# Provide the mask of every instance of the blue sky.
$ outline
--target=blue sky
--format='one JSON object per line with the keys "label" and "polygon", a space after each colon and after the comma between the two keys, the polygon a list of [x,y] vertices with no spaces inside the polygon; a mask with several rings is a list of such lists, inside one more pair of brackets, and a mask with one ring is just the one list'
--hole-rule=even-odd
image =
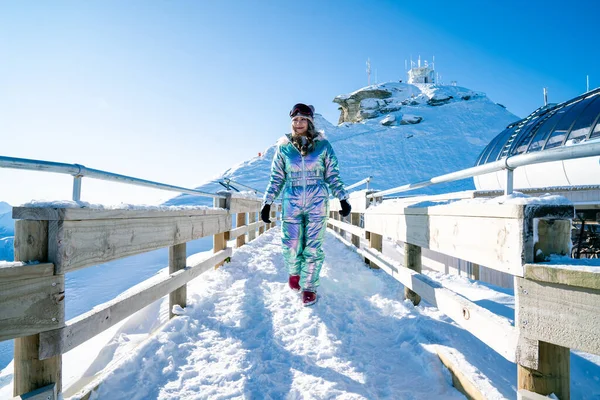
{"label": "blue sky", "polygon": [[[337,1],[36,1],[0,1],[0,155],[61,161],[193,188],[238,162],[254,157],[289,129],[288,108],[296,102],[311,103],[329,120],[336,124],[339,114],[332,98],[367,85],[365,62],[368,57],[379,82],[406,79],[404,61],[411,57],[432,60],[445,83],[456,80],[458,85],[481,91],[519,116],[525,116],[543,103],[542,88],[548,86],[550,102],[561,102],[584,92],[588,74],[591,88],[600,86],[600,56],[597,51],[597,28],[593,27],[600,10],[597,1],[573,1],[561,4],[530,1],[477,2]],[[0,199],[15,203],[35,198],[70,199],[71,178],[0,170]],[[84,179],[82,199],[94,202],[154,202],[173,196],[167,192],[154,192],[97,183]]]}

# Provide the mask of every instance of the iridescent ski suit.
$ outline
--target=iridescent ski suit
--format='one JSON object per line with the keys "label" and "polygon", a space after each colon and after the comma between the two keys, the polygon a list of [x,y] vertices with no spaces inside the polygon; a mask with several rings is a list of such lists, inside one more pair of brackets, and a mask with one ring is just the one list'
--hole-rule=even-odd
{"label": "iridescent ski suit", "polygon": [[263,204],[271,204],[282,192],[282,244],[284,261],[290,275],[300,275],[300,285],[303,290],[315,291],[319,284],[319,275],[324,260],[323,243],[329,211],[329,191],[338,199],[347,199],[348,195],[339,176],[338,160],[329,141],[320,133],[314,140],[314,149],[303,157],[291,141],[293,135],[289,134],[279,140],[275,155],[272,163],[270,179],[264,198]]}

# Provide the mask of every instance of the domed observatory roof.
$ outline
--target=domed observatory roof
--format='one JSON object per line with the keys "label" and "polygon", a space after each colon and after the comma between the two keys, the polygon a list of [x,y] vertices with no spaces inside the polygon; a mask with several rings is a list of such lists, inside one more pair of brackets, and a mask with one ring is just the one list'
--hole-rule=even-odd
{"label": "domed observatory roof", "polygon": [[[559,147],[600,140],[600,87],[563,103],[541,107],[525,118],[510,125],[487,145],[478,158],[476,165],[481,165],[515,155],[546,150]],[[597,156],[584,159],[561,161],[526,166],[515,170],[515,188],[582,185],[600,185],[600,169]],[[478,189],[500,189],[504,184],[501,172],[475,178],[475,183]]]}

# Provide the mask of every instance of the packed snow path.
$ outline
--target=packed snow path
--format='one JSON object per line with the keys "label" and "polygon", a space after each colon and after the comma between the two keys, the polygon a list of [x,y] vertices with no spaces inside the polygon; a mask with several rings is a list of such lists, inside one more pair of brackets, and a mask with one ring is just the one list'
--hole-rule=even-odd
{"label": "packed snow path", "polygon": [[[510,365],[433,308],[423,305],[415,308],[410,302],[403,300],[403,286],[380,270],[370,270],[358,255],[328,233],[325,243],[326,261],[323,267],[318,303],[311,307],[302,307],[299,295],[289,289],[280,246],[280,228],[275,228],[234,252],[231,262],[215,271],[209,271],[188,285],[188,306],[182,315],[170,321],[108,374],[92,399],[224,399],[236,398],[259,399],[455,399],[464,398],[451,384],[451,379],[431,347],[431,343],[442,343],[476,355],[484,361],[478,368],[489,366],[506,370]],[[511,397],[514,392],[501,394],[487,383],[489,398]],[[503,382],[510,391],[511,383]]]}

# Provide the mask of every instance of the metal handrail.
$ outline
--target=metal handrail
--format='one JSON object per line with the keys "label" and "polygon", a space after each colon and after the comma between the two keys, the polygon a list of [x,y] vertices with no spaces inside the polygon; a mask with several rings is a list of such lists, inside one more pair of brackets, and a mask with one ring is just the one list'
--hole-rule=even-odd
{"label": "metal handrail", "polygon": [[359,186],[366,183],[367,185],[367,190],[370,181],[372,178],[372,176],[370,176],[366,178],[349,186],[345,188],[347,191]]}
{"label": "metal handrail", "polygon": [[244,187],[253,191],[256,193],[265,193],[256,189],[241,183],[230,178],[223,178],[224,182],[228,183],[230,182],[236,184],[236,185]]}
{"label": "metal handrail", "polygon": [[450,173],[432,178],[428,180],[404,185],[386,190],[376,192],[367,196],[367,198],[373,198],[418,189],[440,183],[444,183],[472,177],[503,170],[507,170],[507,182],[505,194],[511,194],[513,190],[513,170],[519,167],[546,162],[573,159],[596,156],[600,156],[600,142],[593,143],[582,143],[570,146],[565,146],[553,149],[517,155],[501,159],[494,162]]}
{"label": "metal handrail", "polygon": [[70,164],[39,160],[16,158],[0,156],[0,168],[7,168],[38,171],[60,173],[74,176],[73,195],[73,201],[79,201],[81,193],[81,178],[86,177],[152,188],[175,192],[214,198],[225,198],[225,196],[177,186],[156,182],[85,167],[79,164]]}

